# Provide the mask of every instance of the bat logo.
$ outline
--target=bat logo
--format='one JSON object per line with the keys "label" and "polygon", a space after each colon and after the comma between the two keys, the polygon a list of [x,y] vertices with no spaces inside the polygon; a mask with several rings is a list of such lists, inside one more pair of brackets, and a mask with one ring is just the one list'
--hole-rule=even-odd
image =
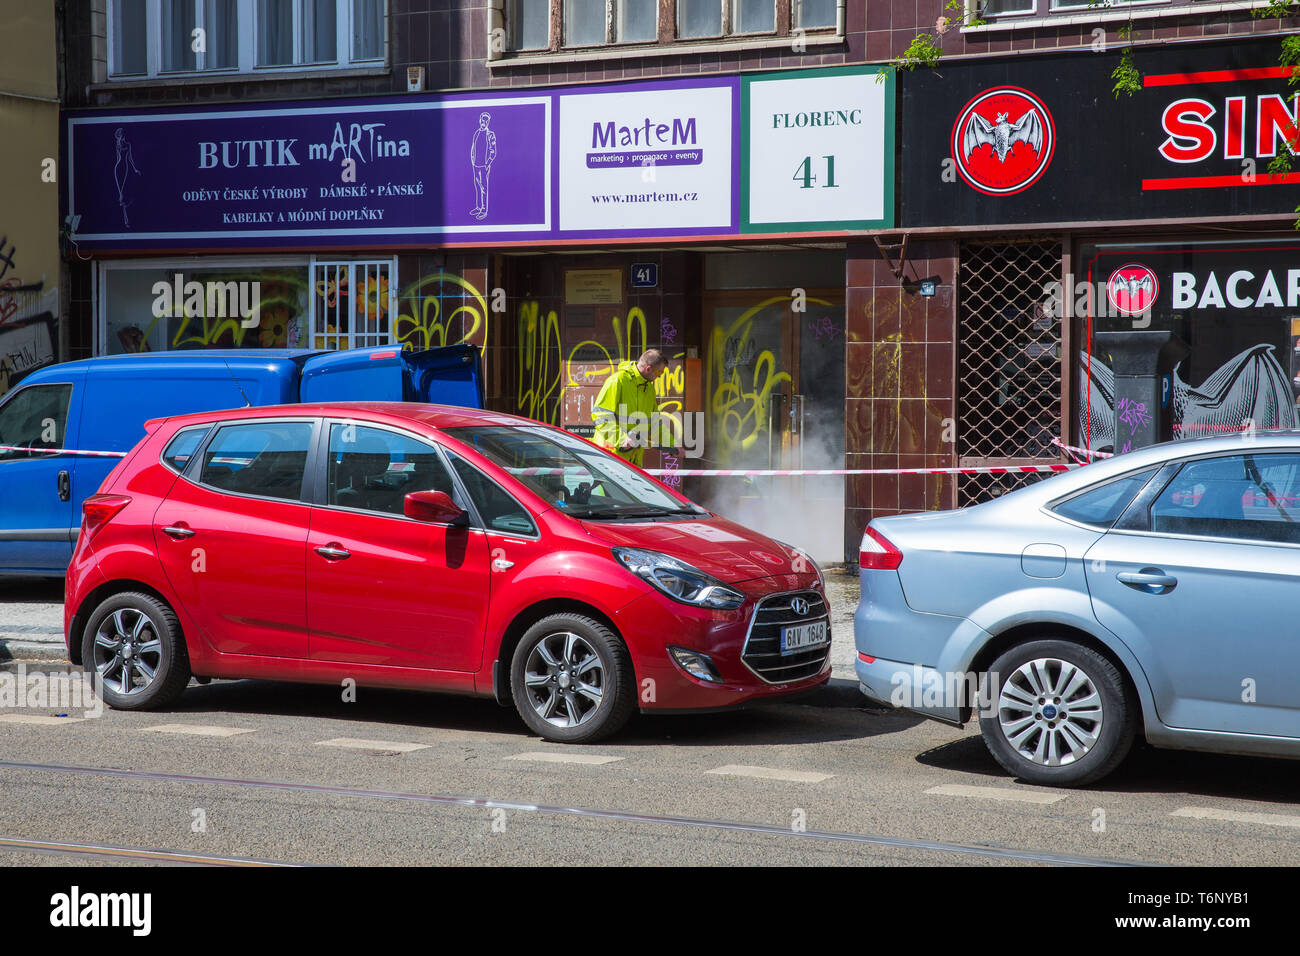
{"label": "bat logo", "polygon": [[1152,270],[1140,263],[1128,263],[1115,270],[1110,276],[1107,283],[1107,298],[1117,314],[1132,316],[1141,314],[1150,309],[1158,294],[1159,289],[1158,278]]}
{"label": "bat logo", "polygon": [[1050,163],[1054,150],[1054,121],[1044,103],[1034,94],[1017,87],[1001,87],[985,90],[967,103],[954,124],[951,137],[952,156],[962,177],[973,188],[988,195],[1009,195],[1026,189],[1041,177]]}

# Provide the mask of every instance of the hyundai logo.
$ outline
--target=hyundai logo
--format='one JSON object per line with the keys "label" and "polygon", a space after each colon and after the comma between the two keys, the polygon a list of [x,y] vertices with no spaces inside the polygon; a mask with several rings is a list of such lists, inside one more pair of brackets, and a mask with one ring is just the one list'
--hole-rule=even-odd
{"label": "hyundai logo", "polygon": [[809,614],[810,608],[810,602],[805,598],[799,597],[791,598],[790,607],[798,616],[805,616]]}

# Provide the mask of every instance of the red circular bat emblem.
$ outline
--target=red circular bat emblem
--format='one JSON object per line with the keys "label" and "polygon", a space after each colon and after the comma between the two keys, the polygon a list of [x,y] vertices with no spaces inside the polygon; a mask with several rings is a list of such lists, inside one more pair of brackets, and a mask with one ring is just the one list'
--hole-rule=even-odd
{"label": "red circular bat emblem", "polygon": [[1129,263],[1115,270],[1110,276],[1107,283],[1107,294],[1110,304],[1121,315],[1138,315],[1147,311],[1155,301],[1159,290],[1158,279],[1154,272],[1144,265],[1137,263]]}
{"label": "red circular bat emblem", "polygon": [[990,195],[1009,195],[1026,189],[1041,177],[1051,162],[1054,149],[1054,120],[1041,99],[1028,91],[1017,87],[1000,87],[987,90],[972,98],[958,116],[952,131],[951,150],[957,169],[968,184],[978,191]]}

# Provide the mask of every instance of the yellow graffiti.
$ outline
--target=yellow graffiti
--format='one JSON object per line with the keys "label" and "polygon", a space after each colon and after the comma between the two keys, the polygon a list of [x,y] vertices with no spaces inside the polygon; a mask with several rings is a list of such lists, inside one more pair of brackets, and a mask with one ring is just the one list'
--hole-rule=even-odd
{"label": "yellow graffiti", "polygon": [[561,352],[561,339],[558,317],[553,309],[544,318],[540,314],[540,305],[535,300],[521,303],[518,313],[518,366],[516,408],[519,414],[552,424],[559,424],[561,383],[559,356]]}
{"label": "yellow graffiti", "polygon": [[[895,396],[895,415],[887,419],[883,434],[872,434],[872,447],[898,449],[900,441],[899,429],[903,426],[901,378],[901,361],[903,338],[902,333],[893,333],[873,348],[872,365],[878,367],[876,359],[881,356],[884,360],[884,374],[883,381],[875,383],[874,393]],[[925,476],[936,480],[936,493],[934,506],[927,506],[927,510],[943,510],[945,475]],[[928,397],[922,380],[920,397],[924,401],[927,415],[942,419],[942,413]],[[917,442],[924,449],[924,440]]]}
{"label": "yellow graffiti", "polygon": [[[585,340],[578,343],[570,350],[565,370],[566,387],[579,387],[583,384],[592,384],[592,380],[602,381],[618,369],[619,364],[637,357],[648,348],[645,315],[641,309],[633,307],[628,313],[621,326],[618,317],[610,320],[616,342],[614,353],[595,340]],[[599,350],[604,356],[604,365],[597,359],[591,362],[577,362],[577,355],[588,347]],[[598,367],[583,370],[582,377],[588,381],[580,383],[574,376],[574,364],[594,365]],[[656,382],[656,393],[661,395],[658,384]]]}
{"label": "yellow graffiti", "polygon": [[[462,277],[451,273],[440,272],[419,279],[400,293],[397,317],[394,324],[394,333],[398,342],[415,350],[465,343],[487,346],[490,309],[482,293]],[[450,298],[461,303],[444,316],[443,298]],[[451,285],[462,291],[443,296],[443,285]],[[460,332],[458,337],[453,329],[459,318]]]}
{"label": "yellow graffiti", "polygon": [[[791,302],[792,296],[773,296],[751,307],[728,326],[715,326],[709,346],[709,357],[706,374],[706,393],[710,395],[710,407],[717,457],[721,461],[754,447],[768,427],[766,412],[772,393],[783,382],[793,381],[790,374],[777,368],[776,356],[769,350],[758,351],[756,341],[752,338],[754,319],[763,310],[773,305]],[[742,378],[742,368],[749,365],[751,355],[754,363],[746,381]],[[823,300],[808,297],[807,302],[831,305]]]}

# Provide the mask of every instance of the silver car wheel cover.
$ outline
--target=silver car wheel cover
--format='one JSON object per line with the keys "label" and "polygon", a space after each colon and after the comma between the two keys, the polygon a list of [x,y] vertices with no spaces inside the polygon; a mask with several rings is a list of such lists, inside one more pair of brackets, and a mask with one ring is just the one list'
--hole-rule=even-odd
{"label": "silver car wheel cover", "polygon": [[597,652],[586,639],[570,631],[556,631],[542,638],[531,650],[525,664],[523,676],[527,698],[539,717],[557,728],[574,728],[590,722],[602,706],[605,688],[605,669]]}
{"label": "silver car wheel cover", "polygon": [[1022,664],[1002,685],[998,706],[998,721],[1003,736],[1021,758],[1040,766],[1057,767],[1075,763],[1091,751],[1099,739],[1103,724],[1103,704],[1095,683],[1086,672],[1076,664],[1056,658],[1038,658]]}
{"label": "silver car wheel cover", "polygon": [[102,620],[95,632],[92,663],[105,687],[125,696],[140,695],[152,685],[162,665],[162,644],[149,617],[138,609],[128,607],[113,611]]}

